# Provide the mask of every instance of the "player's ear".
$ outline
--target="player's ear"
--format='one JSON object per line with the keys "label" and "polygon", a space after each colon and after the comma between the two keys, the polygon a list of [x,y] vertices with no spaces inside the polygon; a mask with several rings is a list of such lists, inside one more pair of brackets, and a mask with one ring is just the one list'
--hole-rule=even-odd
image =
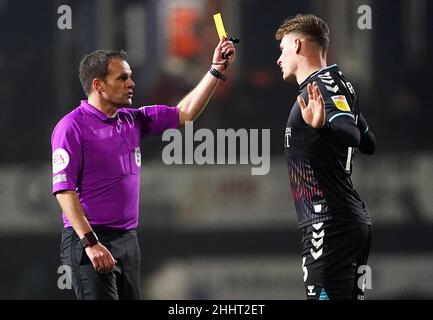
{"label": "player's ear", "polygon": [[298,53],[299,55],[299,53],[301,49],[301,42],[299,38],[297,36],[294,40],[295,51],[297,55]]}

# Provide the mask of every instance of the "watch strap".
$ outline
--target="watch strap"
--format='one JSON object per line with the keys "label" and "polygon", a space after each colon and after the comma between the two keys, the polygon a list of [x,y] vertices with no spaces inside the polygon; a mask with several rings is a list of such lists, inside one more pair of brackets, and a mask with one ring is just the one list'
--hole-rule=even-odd
{"label": "watch strap", "polygon": [[83,248],[91,247],[95,245],[99,242],[99,240],[95,233],[93,231],[89,231],[91,232],[86,233],[82,239],[80,239],[81,245],[82,243]]}
{"label": "watch strap", "polygon": [[211,74],[217,78],[221,80],[225,81],[227,80],[227,76],[226,76],[222,73],[216,69],[212,67],[211,68],[209,71],[210,73]]}

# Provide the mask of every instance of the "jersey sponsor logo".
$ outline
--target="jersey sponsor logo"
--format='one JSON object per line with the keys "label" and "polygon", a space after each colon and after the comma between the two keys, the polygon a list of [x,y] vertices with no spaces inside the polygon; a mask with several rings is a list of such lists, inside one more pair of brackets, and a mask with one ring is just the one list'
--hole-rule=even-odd
{"label": "jersey sponsor logo", "polygon": [[138,167],[141,167],[141,154],[140,149],[141,148],[137,147],[135,149],[135,162]]}
{"label": "jersey sponsor logo", "polygon": [[348,103],[345,96],[343,95],[338,95],[336,96],[331,96],[331,98],[338,109],[342,111],[351,111]]}
{"label": "jersey sponsor logo", "polygon": [[66,174],[59,174],[53,177],[53,185],[54,185],[61,182],[66,182],[67,180]]}
{"label": "jersey sponsor logo", "polygon": [[308,285],[307,288],[308,290],[307,295],[310,296],[315,296],[316,294],[314,291],[314,285]]}
{"label": "jersey sponsor logo", "polygon": [[68,166],[70,159],[69,155],[66,150],[62,149],[63,148],[58,148],[53,152],[52,161],[53,169],[53,173],[57,173],[63,170]]}

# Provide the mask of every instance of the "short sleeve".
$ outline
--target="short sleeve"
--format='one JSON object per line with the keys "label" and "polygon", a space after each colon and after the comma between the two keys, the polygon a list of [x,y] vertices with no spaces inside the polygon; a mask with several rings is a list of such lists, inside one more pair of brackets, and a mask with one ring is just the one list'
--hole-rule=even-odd
{"label": "short sleeve", "polygon": [[173,107],[162,105],[156,105],[154,106],[145,106],[140,108],[136,110],[137,118],[139,120],[141,128],[141,135],[142,137],[147,134],[158,134],[162,133],[167,129],[179,128],[179,112],[177,107]]}
{"label": "short sleeve", "polygon": [[78,187],[79,173],[81,168],[82,158],[81,133],[79,127],[76,122],[65,116],[57,125],[53,131],[51,140],[52,152],[52,160],[53,194],[60,191],[67,190],[72,190],[76,191]]}

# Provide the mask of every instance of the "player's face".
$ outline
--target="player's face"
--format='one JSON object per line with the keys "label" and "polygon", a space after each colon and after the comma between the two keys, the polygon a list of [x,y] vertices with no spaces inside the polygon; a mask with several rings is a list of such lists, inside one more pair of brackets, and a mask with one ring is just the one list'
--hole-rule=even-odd
{"label": "player's face", "polygon": [[131,77],[132,73],[131,69],[129,65],[126,61],[119,59],[115,59],[110,61],[108,68],[108,73],[103,82],[103,90],[102,94],[105,100],[106,100],[115,106],[129,106],[132,104],[133,92],[135,85]]}
{"label": "player's face", "polygon": [[292,34],[286,34],[281,40],[280,47],[281,51],[281,55],[277,61],[277,63],[280,67],[283,74],[283,79],[286,81],[295,75],[296,70],[297,52],[296,39],[296,35]]}

